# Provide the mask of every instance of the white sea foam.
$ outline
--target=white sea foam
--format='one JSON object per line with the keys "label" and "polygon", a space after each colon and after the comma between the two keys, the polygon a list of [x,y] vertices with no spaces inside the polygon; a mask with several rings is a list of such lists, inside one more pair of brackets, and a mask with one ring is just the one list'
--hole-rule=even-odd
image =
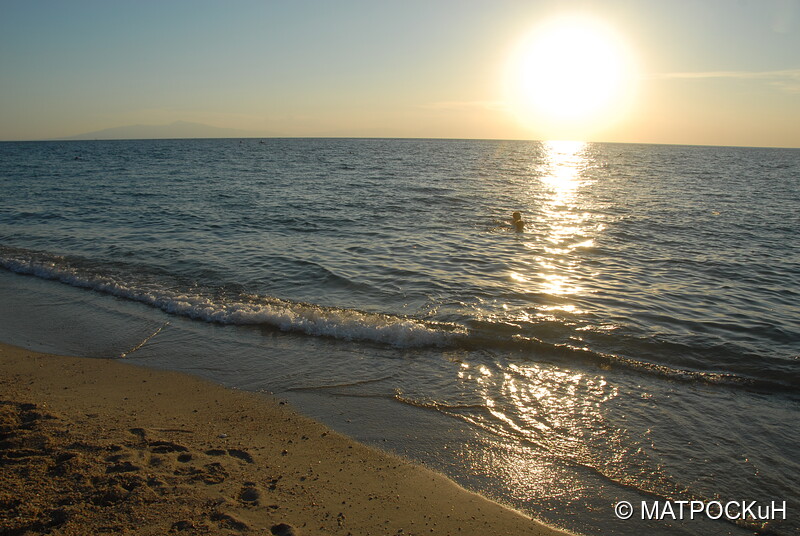
{"label": "white sea foam", "polygon": [[147,282],[133,283],[133,277],[104,273],[98,270],[75,267],[62,258],[22,251],[0,251],[0,266],[14,272],[62,282],[77,287],[85,288],[136,301],[158,308],[168,313],[220,324],[245,325],[270,325],[285,331],[297,331],[316,336],[324,336],[347,340],[373,341],[399,347],[445,346],[461,332],[453,326],[431,325],[418,320],[396,316],[322,306],[254,295],[240,295],[212,298],[201,293],[169,289],[155,283]]}

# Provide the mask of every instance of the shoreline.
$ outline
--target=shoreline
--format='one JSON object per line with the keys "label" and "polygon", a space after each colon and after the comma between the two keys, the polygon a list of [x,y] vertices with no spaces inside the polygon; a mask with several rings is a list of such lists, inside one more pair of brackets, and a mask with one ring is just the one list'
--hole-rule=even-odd
{"label": "shoreline", "polygon": [[550,536],[567,534],[465,489],[439,474],[396,456],[361,444],[297,413],[283,403],[262,394],[229,389],[190,375],[148,368],[118,360],[60,356],[44,354],[0,343],[0,365],[6,373],[0,378],[0,464],[5,465],[0,478],[0,530],[18,534],[215,534],[339,534],[343,535],[422,534],[524,534]]}

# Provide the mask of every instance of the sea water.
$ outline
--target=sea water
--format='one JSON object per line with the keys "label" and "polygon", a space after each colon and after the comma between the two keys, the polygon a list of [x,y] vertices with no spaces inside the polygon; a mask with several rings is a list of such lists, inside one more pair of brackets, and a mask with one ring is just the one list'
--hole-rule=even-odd
{"label": "sea water", "polygon": [[[356,438],[427,464],[469,487],[545,521],[586,534],[796,534],[800,529],[800,242],[800,150],[554,142],[348,139],[235,139],[0,143],[0,287],[3,340],[42,350],[126,359],[144,365],[190,371],[233,387],[274,392],[305,412]],[[719,504],[778,505],[767,519],[711,519]],[[527,225],[521,233],[511,227],[511,212],[520,211]],[[688,504],[712,507],[690,519]],[[634,508],[629,520],[617,509],[623,500]]]}

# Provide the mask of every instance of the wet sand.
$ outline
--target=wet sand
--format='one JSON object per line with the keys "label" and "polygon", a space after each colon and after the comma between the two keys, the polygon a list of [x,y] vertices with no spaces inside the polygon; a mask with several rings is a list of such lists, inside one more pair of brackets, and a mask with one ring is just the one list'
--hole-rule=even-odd
{"label": "wet sand", "polygon": [[60,535],[111,534],[162,535],[228,534],[443,535],[547,535],[564,534],[462,488],[445,477],[397,457],[360,444],[292,411],[288,406],[265,395],[232,390],[184,374],[147,369],[118,360],[92,359],[43,354],[0,344],[0,533],[19,535],[49,534]]}

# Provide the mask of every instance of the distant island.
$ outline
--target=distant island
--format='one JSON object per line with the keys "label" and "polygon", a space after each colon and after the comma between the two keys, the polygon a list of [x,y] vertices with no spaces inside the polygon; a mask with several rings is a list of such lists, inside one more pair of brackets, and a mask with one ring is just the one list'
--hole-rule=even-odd
{"label": "distant island", "polygon": [[128,125],[84,133],[59,139],[66,140],[102,140],[125,139],[173,139],[196,138],[235,138],[258,137],[271,137],[275,134],[236,129],[223,128],[197,123],[182,121],[177,121],[169,124],[159,125]]}

